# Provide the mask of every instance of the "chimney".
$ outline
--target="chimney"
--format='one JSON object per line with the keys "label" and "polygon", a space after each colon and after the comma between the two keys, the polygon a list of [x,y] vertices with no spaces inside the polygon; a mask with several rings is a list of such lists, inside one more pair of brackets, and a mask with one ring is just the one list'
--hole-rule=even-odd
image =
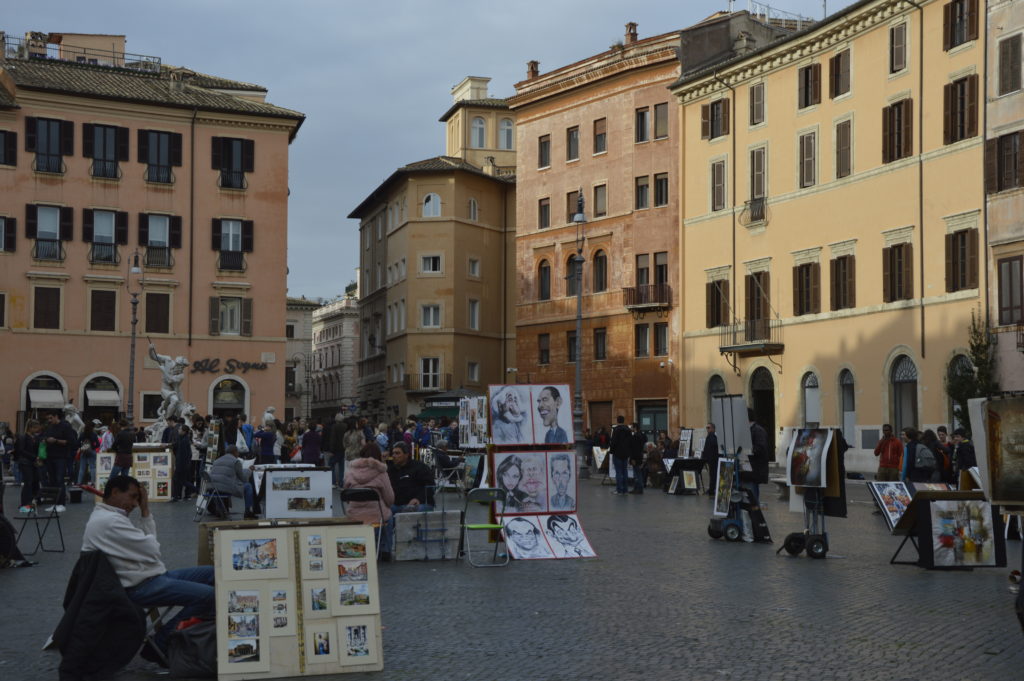
{"label": "chimney", "polygon": [[527,80],[536,79],[539,75],[539,62],[535,60],[532,60],[527,63],[528,68],[527,75]]}
{"label": "chimney", "polygon": [[626,29],[625,40],[625,44],[628,45],[636,43],[638,38],[637,33],[637,22],[630,22],[625,25]]}

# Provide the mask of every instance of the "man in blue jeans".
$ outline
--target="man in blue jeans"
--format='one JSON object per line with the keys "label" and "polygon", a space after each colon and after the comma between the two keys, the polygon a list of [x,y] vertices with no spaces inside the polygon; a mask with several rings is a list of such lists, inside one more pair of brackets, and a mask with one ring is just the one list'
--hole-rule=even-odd
{"label": "man in blue jeans", "polygon": [[[163,563],[145,488],[133,477],[123,475],[110,478],[104,490],[103,501],[95,506],[85,528],[82,551],[101,551],[107,556],[130,600],[142,607],[184,606],[180,613],[158,632],[155,638],[156,645],[165,651],[168,633],[181,621],[196,616],[214,617],[215,609],[214,571],[212,566],[202,566],[168,571]],[[137,507],[141,515],[135,522],[129,517]]]}

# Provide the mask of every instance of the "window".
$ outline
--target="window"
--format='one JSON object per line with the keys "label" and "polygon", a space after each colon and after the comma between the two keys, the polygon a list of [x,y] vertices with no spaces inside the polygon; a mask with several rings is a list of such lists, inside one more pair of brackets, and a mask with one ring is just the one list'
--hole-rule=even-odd
{"label": "window", "polygon": [[223,335],[240,335],[241,327],[241,313],[242,299],[234,297],[221,297],[219,300],[219,333]]}
{"label": "window", "polygon": [[602,217],[607,215],[607,189],[606,185],[598,185],[594,187],[593,194],[593,209],[595,217]]}
{"label": "window", "polygon": [[668,274],[668,252],[656,252],[654,255],[654,266],[655,284],[660,285],[668,284],[669,279]]}
{"label": "window", "polygon": [[654,356],[667,356],[669,353],[669,345],[668,322],[661,322],[653,324],[654,330]]}
{"label": "window", "polygon": [[599,250],[593,255],[592,273],[593,279],[592,286],[595,293],[607,290],[608,284],[607,274],[608,272],[608,263],[607,256],[603,250]]}
{"label": "window", "polygon": [[538,349],[538,364],[545,365],[550,363],[550,334],[545,333],[537,335]]}
{"label": "window", "polygon": [[103,125],[83,124],[83,156],[92,159],[91,176],[116,180],[119,176],[119,161],[130,161],[128,142],[129,130],[125,128]]}
{"label": "window", "polygon": [[90,331],[115,331],[117,292],[110,290],[91,290],[90,295]]}
{"label": "window", "polygon": [[471,361],[467,363],[467,380],[471,382],[480,382],[480,367],[479,362]]}
{"label": "window", "polygon": [[550,198],[543,198],[538,200],[538,228],[543,229],[550,226]]}
{"label": "window", "polygon": [[635,283],[637,287],[650,285],[650,254],[636,254]]}
{"label": "window", "polygon": [[846,120],[837,124],[835,128],[835,150],[836,154],[835,167],[835,173],[837,179],[849,176],[852,171],[852,121]]}
{"label": "window", "polygon": [[913,298],[913,276],[912,243],[903,243],[883,248],[883,298],[884,302],[909,299]]}
{"label": "window", "polygon": [[816,133],[808,133],[799,136],[799,177],[800,187],[808,187],[813,186],[816,182]]}
{"label": "window", "polygon": [[802,109],[820,103],[820,64],[812,64],[798,70],[798,108]]}
{"label": "window", "polygon": [[0,252],[13,252],[16,250],[17,238],[16,219],[8,217],[0,217]]}
{"label": "window", "polygon": [[37,286],[34,291],[33,328],[40,329],[59,329],[61,325],[61,288]]}
{"label": "window", "polygon": [[6,130],[0,130],[0,165],[6,165],[15,166],[17,159],[17,132]]}
{"label": "window", "polygon": [[595,328],[593,332],[594,348],[594,360],[602,360],[607,359],[607,329],[603,327]]}
{"label": "window", "polygon": [[74,152],[74,124],[70,121],[65,121],[43,118],[25,117],[26,128],[25,150],[36,153],[35,161],[33,169],[40,172],[59,173],[64,173],[63,156],[72,156]]}
{"label": "window", "polygon": [[471,125],[470,147],[481,149],[486,147],[486,128],[484,119],[481,117],[473,117]]}
{"label": "window", "polygon": [[642,107],[635,110],[635,143],[647,142],[649,139],[649,124],[650,112],[649,107]]}
{"label": "window", "polygon": [[420,385],[422,389],[438,389],[440,386],[440,359],[435,357],[426,357],[420,359]]}
{"label": "window", "polygon": [[73,229],[73,209],[69,207],[63,207],[28,204],[26,208],[26,238],[35,239],[35,244],[32,257],[39,260],[55,260],[62,261],[64,257],[61,241],[71,241]]}
{"label": "window", "polygon": [[420,260],[421,264],[420,269],[421,273],[441,273],[441,255],[423,255]]}
{"label": "window", "polygon": [[6,293],[0,293],[0,329],[6,326]]}
{"label": "window", "polygon": [[943,50],[949,50],[966,42],[978,39],[978,0],[953,0],[942,7],[944,11],[943,30]]}
{"label": "window", "polygon": [[295,339],[295,324],[286,324],[286,339]]}
{"label": "window", "polygon": [[1006,325],[1024,322],[1024,256],[1015,256],[998,260],[999,312],[999,325]]}
{"label": "window", "polygon": [[510,150],[514,149],[514,129],[513,120],[506,118],[501,120],[499,127],[499,149],[506,150]]}
{"label": "window", "polygon": [[720,99],[709,104],[702,105],[701,110],[701,133],[702,139],[714,139],[721,136],[729,134],[729,113],[730,103],[728,99]]}
{"label": "window", "polygon": [[668,205],[669,197],[669,184],[668,173],[659,173],[654,176],[655,187],[654,188],[654,204],[656,207]]}
{"label": "window", "polygon": [[472,221],[478,221],[478,204],[475,198],[470,198],[468,204],[468,219]]}
{"label": "window", "polygon": [[440,328],[441,324],[441,314],[440,305],[434,304],[421,305],[421,328]]}
{"label": "window", "polygon": [[729,281],[724,279],[707,282],[706,287],[706,328],[712,328],[727,325],[729,321]]}
{"label": "window", "polygon": [[749,124],[752,126],[758,125],[764,122],[765,116],[764,83],[759,83],[749,87]]}
{"label": "window", "polygon": [[1018,34],[998,42],[998,92],[1000,96],[1022,89],[1022,34]]}
{"label": "window", "polygon": [[579,126],[574,126],[566,130],[566,161],[579,160]]}
{"label": "window", "polygon": [[654,105],[654,139],[663,139],[669,137],[668,103],[662,103]]}
{"label": "window", "polygon": [[567,297],[576,296],[578,291],[577,284],[576,267],[575,254],[572,254],[567,257],[565,269],[566,274],[565,279],[566,284],[565,289],[565,293]]}
{"label": "window", "polygon": [[577,359],[576,347],[577,343],[577,336],[575,331],[568,331],[566,334],[566,346],[567,351],[566,353],[568,363],[575,363]]}
{"label": "window", "polygon": [[986,192],[991,193],[1024,186],[1024,174],[1022,150],[1024,150],[1024,131],[1017,131],[986,141],[985,160],[985,172]]}
{"label": "window", "polygon": [[913,103],[911,99],[903,99],[883,109],[883,134],[882,138],[883,146],[883,164],[913,155],[913,124],[912,115]]}
{"label": "window", "polygon": [[580,195],[578,191],[567,192],[566,199],[566,223],[572,223],[574,217],[577,213]]}
{"label": "window", "polygon": [[764,219],[763,199],[766,193],[766,150],[763,146],[750,151],[750,181],[751,221],[759,221]]}
{"label": "window", "polygon": [[955,81],[944,86],[944,143],[949,144],[978,135],[978,75],[975,74]]}
{"label": "window", "polygon": [[550,166],[550,135],[543,135],[538,138],[538,168],[545,168]]}
{"label": "window", "polygon": [[649,186],[649,176],[635,177],[635,209],[646,209],[650,207]]}
{"label": "window", "polygon": [[770,272],[762,271],[748,274],[745,278],[745,303],[746,321],[744,331],[744,337],[747,342],[767,339],[770,335]]}
{"label": "window", "polygon": [[607,133],[606,129],[607,123],[606,118],[601,118],[593,121],[593,154],[603,153],[607,151]]}
{"label": "window", "polygon": [[649,342],[650,328],[648,324],[638,324],[634,326],[634,356],[637,358],[645,358],[650,356]]}
{"label": "window", "polygon": [[711,201],[711,210],[716,211],[724,209],[726,205],[726,175],[725,160],[712,162],[710,175]]}
{"label": "window", "polygon": [[468,325],[471,330],[480,330],[480,301],[471,299],[468,302]]}
{"label": "window", "polygon": [[297,387],[296,366],[285,366],[285,385],[286,393],[291,394],[295,394],[297,391]]}
{"label": "window", "polygon": [[856,307],[855,292],[855,260],[853,255],[846,255],[834,258],[830,262],[830,310],[850,309]]}
{"label": "window", "polygon": [[847,93],[850,91],[850,50],[846,49],[839,52],[829,59],[829,97],[835,98]]}
{"label": "window", "polygon": [[225,188],[242,189],[246,188],[245,173],[254,171],[254,141],[236,138],[218,137],[212,137],[212,169],[220,171],[220,186]]}
{"label": "window", "polygon": [[98,210],[83,209],[83,241],[91,244],[89,258],[91,263],[115,263],[119,261],[116,244],[127,244],[127,213]]}
{"label": "window", "polygon": [[[145,329],[146,333],[169,333],[170,329],[170,294],[166,293],[146,293],[145,304]],[[241,299],[232,299],[239,301]]]}
{"label": "window", "polygon": [[221,221],[221,230],[219,250],[224,251],[241,251],[242,228],[241,221],[228,219]]}
{"label": "window", "polygon": [[149,182],[162,183],[173,183],[172,167],[180,167],[182,163],[182,137],[180,133],[174,133],[150,130],[139,130],[137,135],[138,155],[138,161],[147,164],[144,179]]}
{"label": "window", "polygon": [[441,201],[440,196],[435,193],[429,193],[423,198],[422,209],[422,217],[426,218],[433,217],[439,217],[441,214]]}
{"label": "window", "polygon": [[906,22],[892,27],[891,26],[889,32],[889,73],[895,73],[900,72],[906,68]]}
{"label": "window", "polygon": [[946,292],[953,292],[978,287],[978,229],[964,229],[945,236],[946,263]]}
{"label": "window", "polygon": [[467,267],[468,275],[474,277],[480,277],[480,260],[476,258],[469,258]]}
{"label": "window", "polygon": [[537,284],[537,290],[538,300],[542,301],[549,300],[551,296],[551,272],[550,265],[547,260],[542,260],[538,267]]}
{"label": "window", "polygon": [[793,316],[820,313],[820,265],[816,263],[806,263],[793,267]]}

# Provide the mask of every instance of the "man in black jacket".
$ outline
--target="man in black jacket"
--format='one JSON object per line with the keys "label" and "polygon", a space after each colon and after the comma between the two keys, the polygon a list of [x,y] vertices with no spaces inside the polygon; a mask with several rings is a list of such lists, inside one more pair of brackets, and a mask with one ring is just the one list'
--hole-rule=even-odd
{"label": "man in black jacket", "polygon": [[432,511],[432,487],[435,483],[433,473],[422,461],[412,459],[408,443],[398,442],[392,447],[392,459],[388,464],[388,473],[394,493],[393,513],[424,511]]}
{"label": "man in black jacket", "polygon": [[613,493],[619,495],[625,495],[627,491],[627,476],[626,465],[629,457],[632,437],[629,429],[624,422],[624,417],[620,415],[617,419],[617,424],[613,428],[609,447],[614,467],[616,487]]}
{"label": "man in black jacket", "polygon": [[706,434],[702,451],[701,457],[707,466],[709,475],[709,482],[707,490],[707,495],[714,495],[717,482],[718,462],[720,456],[716,432],[716,427],[714,423],[708,423],[706,426]]}
{"label": "man in black jacket", "polygon": [[[47,446],[46,468],[49,487],[60,487],[56,508],[57,512],[65,511],[66,495],[65,479],[68,465],[78,446],[77,434],[67,421],[63,419],[60,412],[53,411],[48,416],[48,426],[42,435]],[[52,507],[45,510],[51,511]]]}
{"label": "man in black jacket", "polygon": [[977,465],[976,454],[973,443],[967,438],[967,434],[965,428],[957,428],[954,432],[952,440],[954,447],[952,460],[953,470],[953,480],[955,484],[959,485],[959,477],[961,471],[965,471]]}
{"label": "man in black jacket", "polygon": [[748,408],[748,417],[751,434],[752,449],[748,457],[752,471],[742,471],[740,477],[742,481],[748,483],[748,487],[751,491],[755,505],[759,505],[759,484],[769,482],[769,443],[766,430],[756,422],[753,410]]}
{"label": "man in black jacket", "polygon": [[641,431],[638,423],[633,423],[630,442],[630,448],[629,459],[634,472],[634,487],[630,494],[642,494],[644,490],[646,479],[644,465],[644,451],[647,440],[647,436]]}

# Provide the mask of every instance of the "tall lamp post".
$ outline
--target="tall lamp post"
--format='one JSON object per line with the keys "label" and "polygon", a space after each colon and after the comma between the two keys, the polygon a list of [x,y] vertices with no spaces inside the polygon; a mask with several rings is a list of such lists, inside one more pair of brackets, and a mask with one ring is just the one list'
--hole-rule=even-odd
{"label": "tall lamp post", "polygon": [[133,290],[131,286],[132,275],[138,275],[142,272],[139,261],[139,253],[137,248],[133,254],[129,271],[129,276],[126,282],[126,286],[131,298],[131,330],[127,409],[127,421],[132,422],[134,418],[134,391],[135,374],[137,330],[138,318],[137,314],[138,300],[141,289]]}
{"label": "tall lamp post", "polygon": [[584,195],[581,187],[578,192],[577,210],[573,217],[573,221],[576,227],[576,254],[573,258],[575,287],[577,302],[575,348],[575,388],[573,410],[574,435],[580,479],[590,478],[590,473],[586,443],[583,433],[582,374],[582,296],[583,280],[582,276],[584,259],[583,250],[585,239],[584,229],[586,222],[584,211]]}

